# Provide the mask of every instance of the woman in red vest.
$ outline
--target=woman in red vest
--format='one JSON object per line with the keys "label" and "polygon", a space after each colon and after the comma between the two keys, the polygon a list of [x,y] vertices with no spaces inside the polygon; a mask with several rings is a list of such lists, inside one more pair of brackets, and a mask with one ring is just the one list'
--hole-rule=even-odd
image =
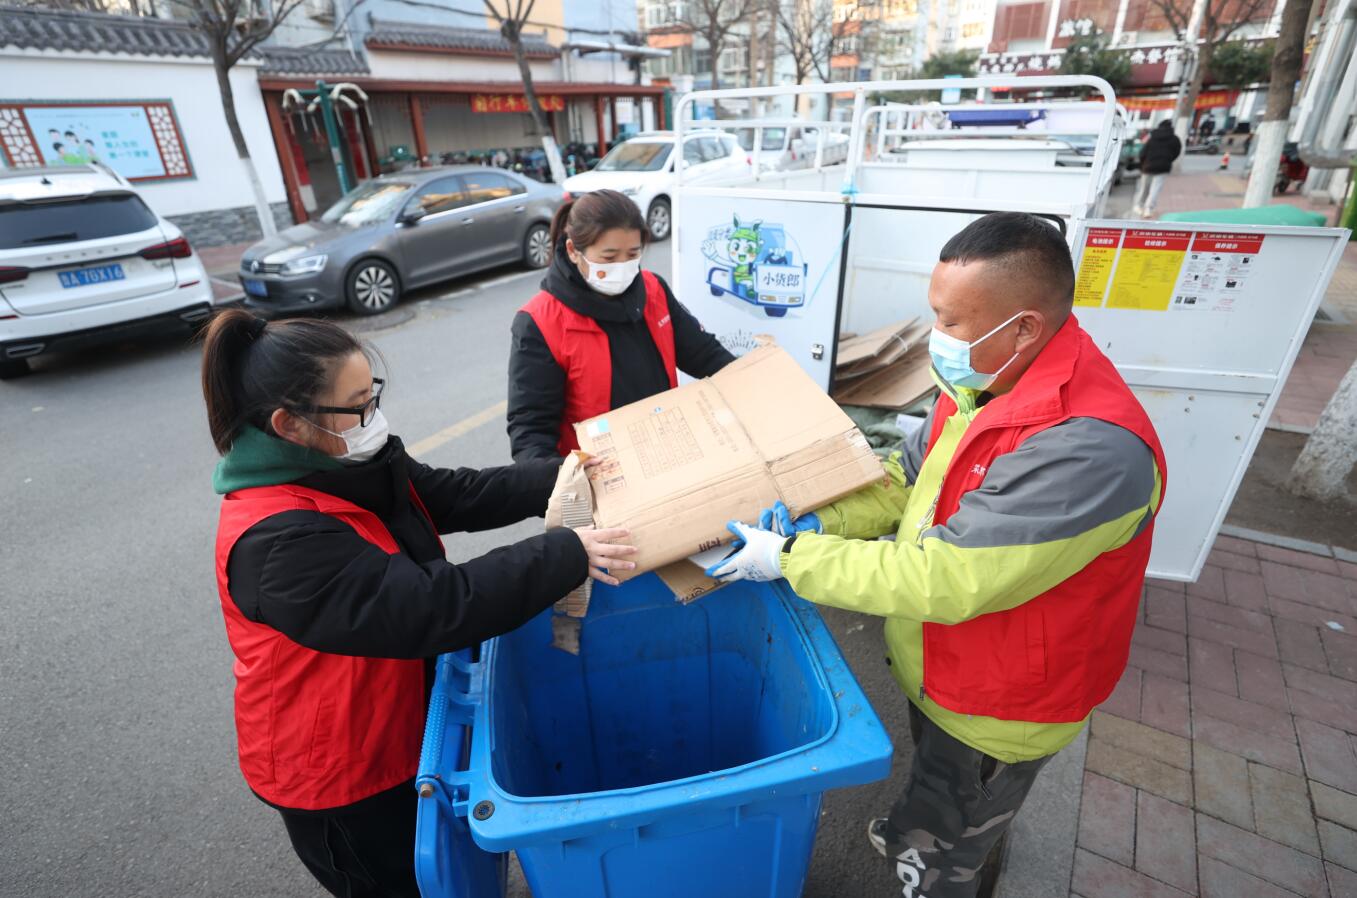
{"label": "woman in red vest", "polygon": [[550,228],[554,257],[538,292],[513,321],[507,419],[514,460],[555,458],[577,447],[573,424],[677,386],[677,370],[698,378],[712,375],[734,358],[682,305],[659,276],[639,267],[648,232],[636,203],[617,191],[599,190],[562,204]]}
{"label": "woman in red vest", "polygon": [[214,473],[214,489],[223,496],[216,547],[216,576],[228,639],[236,659],[235,714],[241,770],[254,793],[280,813],[295,851],[318,881],[335,896],[419,896],[413,869],[416,811],[415,777],[434,657],[515,629],[604,567],[629,568],[623,530],[552,530],[459,565],[448,562],[438,534],[499,528],[544,513],[559,463],[540,461],[484,470],[431,468],[408,457],[400,438],[389,434],[380,406],[384,381],[373,376],[366,348],[336,324],[302,319],[268,324],[240,309],[217,315],[206,332],[202,380],[212,438],[223,456]]}

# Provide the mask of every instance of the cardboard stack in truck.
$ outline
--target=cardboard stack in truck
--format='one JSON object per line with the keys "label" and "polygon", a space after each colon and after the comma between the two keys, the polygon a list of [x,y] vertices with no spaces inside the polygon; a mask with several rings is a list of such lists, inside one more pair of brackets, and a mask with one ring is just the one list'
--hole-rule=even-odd
{"label": "cardboard stack in truck", "polygon": [[889,325],[867,334],[841,339],[837,350],[833,398],[839,404],[890,409],[903,409],[928,396],[936,387],[931,375],[928,348],[929,324],[914,318]]}
{"label": "cardboard stack in truck", "polygon": [[625,527],[637,549],[635,571],[614,573],[620,580],[680,563],[662,575],[681,599],[693,599],[716,587],[686,558],[729,542],[728,521],[756,522],[761,511],[781,499],[795,515],[810,512],[882,478],[881,464],[851,420],[781,348],[768,346],[753,350],[709,379],[694,382],[574,425],[582,451],[602,461],[588,471],[596,527]]}

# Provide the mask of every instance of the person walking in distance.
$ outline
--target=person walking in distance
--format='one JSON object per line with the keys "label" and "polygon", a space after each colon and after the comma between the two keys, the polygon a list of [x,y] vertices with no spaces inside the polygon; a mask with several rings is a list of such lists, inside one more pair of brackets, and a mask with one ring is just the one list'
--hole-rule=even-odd
{"label": "person walking in distance", "polygon": [[1144,219],[1153,218],[1159,194],[1175,160],[1182,154],[1182,142],[1173,132],[1171,120],[1165,120],[1154,129],[1141,152],[1141,174],[1132,209],[1132,216]]}

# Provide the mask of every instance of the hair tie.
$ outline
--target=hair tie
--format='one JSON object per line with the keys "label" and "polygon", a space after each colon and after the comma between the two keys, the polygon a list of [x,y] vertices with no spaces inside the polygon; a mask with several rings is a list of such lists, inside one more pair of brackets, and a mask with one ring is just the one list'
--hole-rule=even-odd
{"label": "hair tie", "polygon": [[267,324],[267,319],[252,316],[248,326],[248,334],[251,340],[257,340],[264,331]]}

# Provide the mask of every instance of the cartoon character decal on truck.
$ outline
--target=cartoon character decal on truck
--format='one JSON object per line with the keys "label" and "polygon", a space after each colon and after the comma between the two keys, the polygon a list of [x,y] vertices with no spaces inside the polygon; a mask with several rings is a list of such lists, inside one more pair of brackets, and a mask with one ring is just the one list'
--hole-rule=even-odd
{"label": "cartoon character decal on truck", "polygon": [[762,309],[769,317],[783,317],[791,309],[800,309],[806,305],[807,264],[800,260],[803,255],[781,225],[761,221],[742,221],[737,215],[732,217],[732,224],[711,228],[703,245],[703,254],[711,264],[706,279],[713,296],[729,296]]}

